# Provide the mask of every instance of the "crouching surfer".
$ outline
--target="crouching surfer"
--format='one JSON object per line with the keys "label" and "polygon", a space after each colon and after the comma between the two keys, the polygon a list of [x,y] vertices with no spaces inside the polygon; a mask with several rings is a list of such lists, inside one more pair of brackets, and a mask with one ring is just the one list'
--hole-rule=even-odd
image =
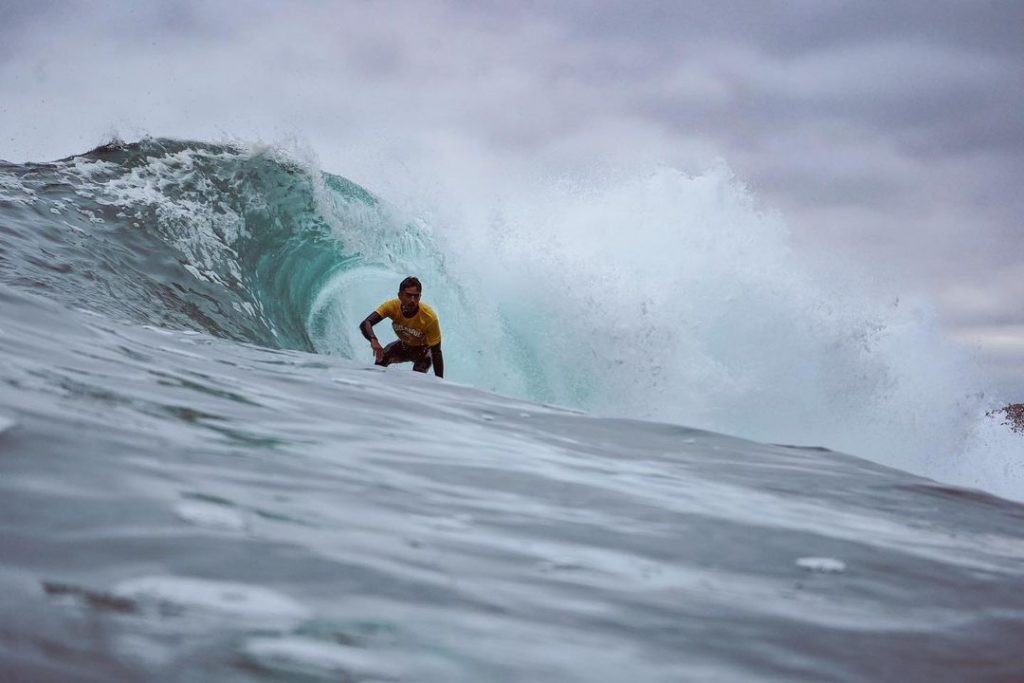
{"label": "crouching surfer", "polygon": [[[387,366],[393,363],[412,362],[414,371],[425,373],[433,364],[435,376],[443,377],[444,366],[441,348],[441,334],[438,317],[431,307],[421,302],[422,285],[416,277],[409,276],[400,283],[397,297],[381,304],[359,324],[360,331],[369,342],[374,353],[376,365]],[[373,326],[385,318],[391,319],[393,329],[398,339],[383,348],[373,332]]]}

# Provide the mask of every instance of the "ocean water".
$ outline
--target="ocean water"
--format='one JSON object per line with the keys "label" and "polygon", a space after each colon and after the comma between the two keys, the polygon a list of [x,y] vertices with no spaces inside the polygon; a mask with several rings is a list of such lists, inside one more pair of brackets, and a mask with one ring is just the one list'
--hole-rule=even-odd
{"label": "ocean water", "polygon": [[[1024,525],[1020,437],[984,413],[1010,397],[989,396],[971,360],[946,344],[925,306],[893,299],[850,272],[813,263],[789,247],[784,222],[762,210],[723,167],[692,177],[669,168],[595,184],[549,183],[521,201],[449,214],[396,203],[277,149],[159,140],[110,145],[57,162],[0,166],[0,681],[1008,681],[1024,679]],[[355,325],[410,272],[419,275],[445,329],[446,379],[373,365]]]}

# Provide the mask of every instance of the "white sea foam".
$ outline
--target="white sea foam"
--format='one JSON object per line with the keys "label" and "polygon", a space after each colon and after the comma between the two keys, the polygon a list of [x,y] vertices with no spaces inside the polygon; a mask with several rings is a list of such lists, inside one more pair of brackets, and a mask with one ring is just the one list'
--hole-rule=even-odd
{"label": "white sea foam", "polygon": [[114,587],[113,592],[117,596],[140,600],[147,600],[173,604],[207,613],[215,613],[282,625],[299,623],[312,615],[308,608],[287,596],[267,588],[243,583],[174,576],[148,576],[122,582]]}
{"label": "white sea foam", "polygon": [[116,173],[119,169],[118,165],[114,163],[99,159],[91,160],[85,157],[78,156],[71,159],[62,167],[65,174],[69,172],[76,176],[80,179],[92,181],[99,181],[104,180],[103,176],[105,176]]}
{"label": "white sea foam", "polygon": [[247,522],[244,516],[236,510],[222,505],[200,501],[183,501],[174,506],[175,514],[183,520],[199,526],[216,529],[236,531],[244,530],[247,526]]}
{"label": "white sea foam", "polygon": [[0,172],[0,201],[16,201],[28,204],[34,204],[38,199],[34,190],[26,186],[18,176],[12,174]]}
{"label": "white sea foam", "polygon": [[846,563],[839,559],[826,557],[804,557],[796,559],[795,564],[800,567],[813,572],[824,573],[843,573],[846,569]]}
{"label": "white sea foam", "polygon": [[246,231],[244,221],[209,183],[202,174],[195,173],[197,161],[217,161],[227,164],[238,159],[238,153],[193,149],[185,149],[174,153],[148,157],[145,163],[120,176],[97,183],[97,203],[118,206],[129,206],[139,218],[143,209],[153,210],[158,219],[153,227],[159,229],[170,242],[185,255],[189,264],[209,278],[219,281],[213,274],[217,267],[227,268],[233,285],[241,285],[242,274],[231,245]]}

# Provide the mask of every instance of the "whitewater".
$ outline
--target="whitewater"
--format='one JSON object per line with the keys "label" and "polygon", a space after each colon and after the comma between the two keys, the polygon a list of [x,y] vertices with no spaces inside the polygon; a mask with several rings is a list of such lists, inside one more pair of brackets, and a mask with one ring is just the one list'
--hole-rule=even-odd
{"label": "whitewater", "polygon": [[[947,342],[927,303],[896,296],[854,269],[793,250],[782,218],[763,209],[723,164],[695,176],[670,168],[539,181],[493,202],[471,197],[458,205],[372,191],[276,147],[148,139],[108,145],[52,163],[0,163],[0,665],[4,680],[232,681],[1017,680],[1024,676],[1018,653],[1024,632],[1021,436],[986,413],[1020,397],[993,396],[967,353]],[[375,366],[356,325],[409,274],[417,275],[444,328],[446,378]]]}

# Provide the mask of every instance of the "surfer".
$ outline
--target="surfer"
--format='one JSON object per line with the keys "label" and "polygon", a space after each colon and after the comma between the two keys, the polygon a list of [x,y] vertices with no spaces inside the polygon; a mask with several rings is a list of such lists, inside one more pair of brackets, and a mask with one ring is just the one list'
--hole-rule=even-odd
{"label": "surfer", "polygon": [[[398,297],[382,303],[360,323],[359,328],[362,334],[369,342],[374,353],[376,365],[387,366],[393,363],[412,362],[414,371],[425,373],[433,364],[434,374],[442,378],[444,365],[441,347],[441,334],[438,317],[431,307],[420,302],[422,285],[416,277],[408,276],[399,284]],[[373,332],[373,326],[385,318],[390,318],[398,339],[383,348]]]}

